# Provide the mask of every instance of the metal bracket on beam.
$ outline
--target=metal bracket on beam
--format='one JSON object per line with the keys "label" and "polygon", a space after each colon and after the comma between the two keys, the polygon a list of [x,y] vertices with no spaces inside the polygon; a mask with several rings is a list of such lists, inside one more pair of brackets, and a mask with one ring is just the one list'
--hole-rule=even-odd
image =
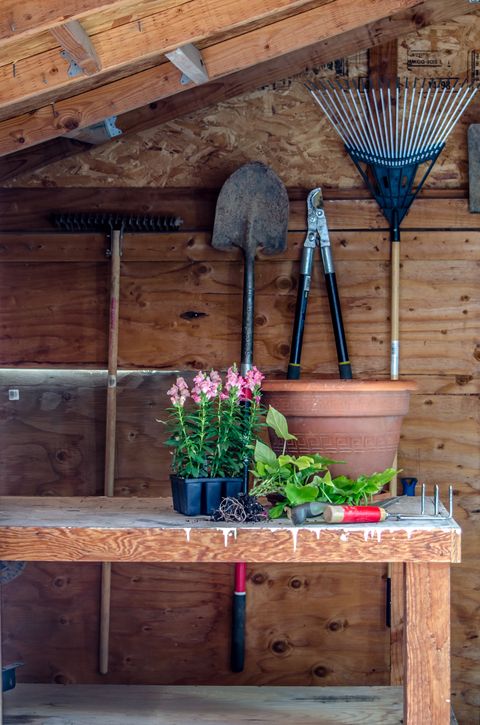
{"label": "metal bracket on beam", "polygon": [[65,59],[69,63],[69,67],[67,71],[67,75],[72,78],[83,74],[83,70],[76,62],[70,54],[65,49],[60,52],[61,57]]}
{"label": "metal bracket on beam", "polygon": [[93,145],[103,144],[111,139],[122,135],[122,130],[116,127],[117,116],[111,116],[98,123],[97,123],[85,128],[75,130],[66,134],[66,136]]}
{"label": "metal bracket on beam", "polygon": [[209,78],[201,53],[194,44],[187,44],[165,54],[168,59],[174,65],[182,72],[181,83],[185,84],[192,81],[196,84],[201,84],[207,82]]}

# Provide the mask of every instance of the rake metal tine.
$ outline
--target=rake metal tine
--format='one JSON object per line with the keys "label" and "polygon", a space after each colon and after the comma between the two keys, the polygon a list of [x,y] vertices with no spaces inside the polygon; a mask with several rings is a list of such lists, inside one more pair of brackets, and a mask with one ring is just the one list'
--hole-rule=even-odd
{"label": "rake metal tine", "polygon": [[[442,136],[442,142],[444,143],[446,139],[453,129],[458,120],[472,100],[474,96],[478,91],[478,87],[474,88],[470,86],[466,90],[463,97],[457,103],[456,105],[457,109],[453,116],[449,121],[448,125]],[[463,98],[468,93],[467,101],[463,102]],[[462,102],[464,103],[458,111],[458,107]]]}
{"label": "rake metal tine", "polygon": [[427,484],[423,483],[421,489],[421,514],[424,515],[425,513],[425,503],[426,489],[426,485]]}
{"label": "rake metal tine", "polygon": [[[350,101],[347,99],[345,91],[345,99],[353,119],[354,119],[358,134],[359,142],[358,150],[360,151],[364,148],[366,144],[370,153],[374,154],[374,150],[372,146],[368,135],[366,131],[364,120],[363,113],[359,113],[359,111],[353,91],[349,84],[348,92],[350,97]],[[350,104],[350,103],[353,105],[354,113]]]}
{"label": "rake metal tine", "polygon": [[[315,86],[311,87],[307,85],[307,88],[330,122],[334,129],[340,137],[344,144],[349,145],[345,137],[340,129],[339,125],[334,119],[331,115],[328,108],[325,104],[325,100],[321,93],[320,89]],[[319,92],[317,95],[317,90]]]}
{"label": "rake metal tine", "polygon": [[[428,103],[431,85],[427,91],[424,104],[420,104],[420,97],[419,99],[419,103],[417,106],[417,112],[414,123],[415,129],[415,135],[412,141],[411,155],[415,155],[417,148],[417,143],[420,131],[423,126],[423,120]],[[425,79],[423,79],[421,90],[421,98],[423,95],[425,84]],[[420,118],[417,123],[418,114],[421,105],[422,110],[421,113]]]}
{"label": "rake metal tine", "polygon": [[346,115],[346,122],[348,125],[350,134],[352,141],[350,145],[358,150],[362,148],[361,140],[357,132],[358,125],[355,116],[352,112],[351,108],[349,104],[346,90],[337,82],[337,84],[342,94],[342,98],[339,97],[338,92],[334,85],[332,83],[331,85],[333,92],[340,107],[343,107],[346,111],[348,108],[348,112]]}
{"label": "rake metal tine", "polygon": [[405,78],[405,88],[403,101],[402,124],[401,131],[400,148],[399,157],[402,158],[404,154],[403,152],[404,146],[404,137],[406,114],[406,108],[408,95],[409,91],[408,80],[409,79]]}
{"label": "rake metal tine", "polygon": [[419,137],[414,149],[414,152],[419,153],[422,148],[425,148],[425,144],[422,143],[427,130],[431,114],[434,107],[435,101],[436,96],[438,92],[438,86],[435,86],[435,90],[433,96],[430,101],[430,105],[428,105],[431,94],[432,90],[432,84],[430,84],[428,89],[426,98],[424,106],[424,113],[428,106],[428,110],[425,120],[423,114],[420,122],[421,130],[420,137]]}
{"label": "rake metal tine", "polygon": [[387,155],[390,160],[393,155],[393,150],[390,145],[390,138],[388,134],[388,130],[387,115],[385,107],[385,99],[382,87],[380,85],[380,100],[382,104],[383,126],[385,133],[385,147],[387,150]]}
{"label": "rake metal tine", "polygon": [[405,145],[405,156],[408,156],[408,152],[410,145],[410,135],[412,126],[411,121],[412,113],[415,106],[415,100],[417,79],[414,79],[414,81],[411,95],[408,115],[408,119],[406,128]]}
{"label": "rake metal tine", "polygon": [[[364,97],[367,108],[371,126],[373,130],[373,133],[375,138],[375,142],[376,154],[380,157],[382,156],[380,143],[379,138],[377,132],[377,128],[375,123],[375,119],[371,108],[370,101],[368,93],[368,89],[365,89]],[[367,120],[368,123],[368,117]]]}
{"label": "rake metal tine", "polygon": [[439,488],[438,484],[435,484],[434,491],[434,515],[438,517],[439,511]]}
{"label": "rake metal tine", "polygon": [[453,486],[449,484],[449,518],[453,518]]}
{"label": "rake metal tine", "polygon": [[[457,83],[447,92],[446,86],[443,90],[437,103],[436,112],[441,106],[441,112],[434,116],[435,121],[433,128],[429,129],[430,133],[427,145],[437,146],[441,144],[441,131],[451,111],[450,107],[454,105],[456,96],[454,90]],[[443,101],[446,94],[448,95],[444,104]],[[465,82],[460,87],[459,91],[460,93]]]}
{"label": "rake metal tine", "polygon": [[361,91],[358,87],[356,90],[357,96],[362,109],[362,124],[366,124],[367,137],[369,138],[370,144],[370,148],[373,155],[379,155],[378,146],[376,147],[375,139],[372,130],[372,124],[368,120],[368,114],[366,110],[367,100],[365,86]]}

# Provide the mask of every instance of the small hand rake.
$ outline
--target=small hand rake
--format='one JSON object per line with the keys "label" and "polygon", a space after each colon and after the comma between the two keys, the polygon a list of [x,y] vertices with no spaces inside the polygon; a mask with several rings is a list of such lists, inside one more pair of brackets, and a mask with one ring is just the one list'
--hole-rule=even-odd
{"label": "small hand rake", "polygon": [[[110,288],[110,303],[108,349],[108,371],[106,417],[106,430],[104,484],[104,496],[114,496],[116,421],[116,400],[118,345],[120,274],[120,258],[122,253],[123,237],[124,232],[164,232],[178,230],[183,220],[172,216],[139,215],[101,212],[87,212],[85,213],[60,213],[52,215],[52,221],[57,227],[70,232],[104,232],[111,243],[107,253],[111,261]],[[103,674],[108,673],[111,584],[111,563],[105,561],[102,565],[100,620],[99,670]]]}

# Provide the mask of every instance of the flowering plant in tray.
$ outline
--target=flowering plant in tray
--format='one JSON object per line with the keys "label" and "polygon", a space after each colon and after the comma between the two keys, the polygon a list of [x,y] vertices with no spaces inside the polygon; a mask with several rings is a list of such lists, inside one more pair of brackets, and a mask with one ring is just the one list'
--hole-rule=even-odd
{"label": "flowering plant in tray", "polygon": [[224,380],[217,370],[201,371],[195,375],[191,389],[183,377],[179,377],[168,392],[171,402],[167,424],[170,436],[165,444],[173,448],[172,473],[184,478],[217,477],[234,477],[243,475],[245,462],[251,458],[261,425],[261,383],[265,377],[255,366],[242,377],[234,364],[228,370]]}

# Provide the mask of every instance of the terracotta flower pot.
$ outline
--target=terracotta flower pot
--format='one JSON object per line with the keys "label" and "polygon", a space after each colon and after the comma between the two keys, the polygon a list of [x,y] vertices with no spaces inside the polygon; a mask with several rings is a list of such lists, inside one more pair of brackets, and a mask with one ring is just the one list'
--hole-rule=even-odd
{"label": "terracotta flower pot", "polygon": [[[288,421],[289,430],[298,440],[288,442],[287,451],[291,454],[318,453],[347,463],[330,467],[333,475],[345,474],[352,478],[381,471],[392,466],[399,442],[402,420],[408,411],[410,392],[417,388],[416,383],[410,381],[302,380],[265,380],[262,385],[263,402],[266,406],[270,405],[284,414]],[[283,448],[283,442],[269,429],[272,446],[277,453]]]}

